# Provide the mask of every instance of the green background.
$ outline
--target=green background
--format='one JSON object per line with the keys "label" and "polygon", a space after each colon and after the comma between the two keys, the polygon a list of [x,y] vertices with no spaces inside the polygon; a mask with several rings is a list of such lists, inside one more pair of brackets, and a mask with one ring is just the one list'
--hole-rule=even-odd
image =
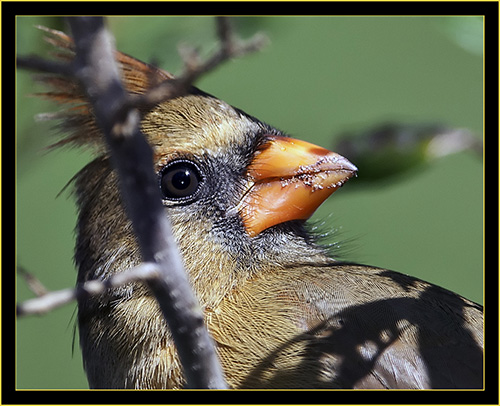
{"label": "green background", "polygon": [[[294,136],[332,149],[337,136],[346,131],[362,130],[387,121],[395,121],[409,124],[436,123],[468,128],[481,138],[483,126],[483,89],[482,18],[474,17],[252,17],[235,19],[235,24],[243,38],[261,30],[269,36],[270,44],[261,52],[227,63],[198,82],[197,86]],[[322,205],[313,218],[324,223],[322,229],[337,230],[328,238],[341,243],[340,258],[392,269],[430,281],[482,303],[483,297],[483,161],[471,152],[463,152],[431,162],[393,180],[364,187],[352,180]],[[26,72],[19,72],[16,81],[18,94],[16,123],[17,189],[17,262],[34,274],[51,290],[74,286],[76,273],[72,259],[74,241],[75,209],[70,191],[57,195],[70,179],[92,157],[86,152],[64,149],[48,153],[44,148],[55,140],[50,123],[34,121],[34,114],[52,110],[52,106],[28,95],[39,90]],[[26,317],[17,322],[16,337],[17,387],[25,389],[48,388],[87,388],[77,339],[72,347],[76,306],[72,304],[41,317]],[[196,46],[206,55],[215,48],[213,19],[205,17],[138,17],[110,19],[110,27],[115,35],[118,49],[145,61],[152,61],[175,74],[182,69],[176,46],[181,42]],[[17,17],[18,54],[46,55],[48,48],[33,25],[40,24],[63,30],[60,18]],[[18,278],[16,289],[18,302],[32,297],[24,282]]]}

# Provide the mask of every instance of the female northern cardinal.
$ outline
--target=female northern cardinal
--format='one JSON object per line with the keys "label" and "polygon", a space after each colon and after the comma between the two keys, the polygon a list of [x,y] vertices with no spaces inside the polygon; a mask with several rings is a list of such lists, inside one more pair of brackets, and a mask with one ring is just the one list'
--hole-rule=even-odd
{"label": "female northern cardinal", "polygon": [[[305,142],[294,139],[214,97],[195,89],[191,94],[167,101],[142,115],[142,129],[154,151],[159,190],[191,282],[204,311],[206,324],[215,342],[228,384],[233,388],[481,388],[483,383],[483,322],[482,307],[454,293],[412,277],[384,269],[334,260],[303,223],[332,192],[356,173],[356,167],[339,155]],[[91,388],[182,388],[183,375],[170,334],[154,298],[143,284],[130,284],[78,302],[78,321],[85,368]],[[51,88],[46,96],[59,103],[74,106],[65,112],[64,125],[71,134],[62,142],[96,146],[99,156],[76,175],[75,184],[79,210],[75,259],[78,266],[78,282],[106,278],[141,262],[133,231],[121,203],[116,176],[89,107],[79,87],[66,78],[50,77],[43,79]],[[132,93],[143,93],[151,83],[173,78],[169,73],[117,52],[126,88]],[[50,30],[52,43],[71,54],[71,41],[65,34]]]}

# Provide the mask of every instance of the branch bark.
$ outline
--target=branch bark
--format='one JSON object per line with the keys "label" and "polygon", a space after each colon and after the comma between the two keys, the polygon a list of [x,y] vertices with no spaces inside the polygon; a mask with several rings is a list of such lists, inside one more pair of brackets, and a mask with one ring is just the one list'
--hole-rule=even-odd
{"label": "branch bark", "polygon": [[74,17],[68,19],[75,43],[76,56],[74,62],[75,75],[81,82],[93,107],[96,120],[104,135],[115,168],[118,174],[121,192],[127,212],[132,223],[144,261],[157,263],[161,278],[146,282],[156,298],[171,331],[183,368],[188,388],[227,388],[222,371],[211,339],[204,325],[202,311],[191,289],[166,215],[158,194],[156,178],[153,169],[152,151],[140,130],[139,114],[136,108],[127,104],[128,96],[120,81],[118,67],[114,59],[112,39],[104,25],[104,19],[100,17]]}

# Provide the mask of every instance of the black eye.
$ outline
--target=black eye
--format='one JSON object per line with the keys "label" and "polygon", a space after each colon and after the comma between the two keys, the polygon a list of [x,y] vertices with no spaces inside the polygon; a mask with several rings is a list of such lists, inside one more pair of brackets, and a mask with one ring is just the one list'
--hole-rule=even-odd
{"label": "black eye", "polygon": [[197,193],[202,179],[199,170],[196,165],[188,161],[174,161],[163,168],[159,174],[159,183],[163,198],[166,199],[183,200],[191,198]]}

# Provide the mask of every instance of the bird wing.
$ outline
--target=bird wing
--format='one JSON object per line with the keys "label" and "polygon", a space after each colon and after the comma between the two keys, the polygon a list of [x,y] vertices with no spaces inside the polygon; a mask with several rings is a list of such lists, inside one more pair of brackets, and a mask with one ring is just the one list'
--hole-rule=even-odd
{"label": "bird wing", "polygon": [[303,323],[307,326],[305,332],[311,332],[308,345],[321,358],[335,358],[334,368],[324,368],[323,374],[328,374],[343,387],[362,388],[481,388],[483,384],[483,353],[482,349],[483,327],[482,308],[456,294],[436,286],[402,274],[377,268],[346,264],[340,264],[321,269],[307,267],[303,270],[302,287],[297,290],[304,293]]}
{"label": "bird wing", "polygon": [[287,267],[261,274],[258,278],[248,281],[244,289],[235,290],[209,319],[209,326],[217,343],[223,365],[229,365],[228,381],[237,387],[281,388],[479,388],[483,386],[482,315],[481,307],[449,291],[408,276],[377,268],[346,264],[331,264],[323,266],[313,265]]}

